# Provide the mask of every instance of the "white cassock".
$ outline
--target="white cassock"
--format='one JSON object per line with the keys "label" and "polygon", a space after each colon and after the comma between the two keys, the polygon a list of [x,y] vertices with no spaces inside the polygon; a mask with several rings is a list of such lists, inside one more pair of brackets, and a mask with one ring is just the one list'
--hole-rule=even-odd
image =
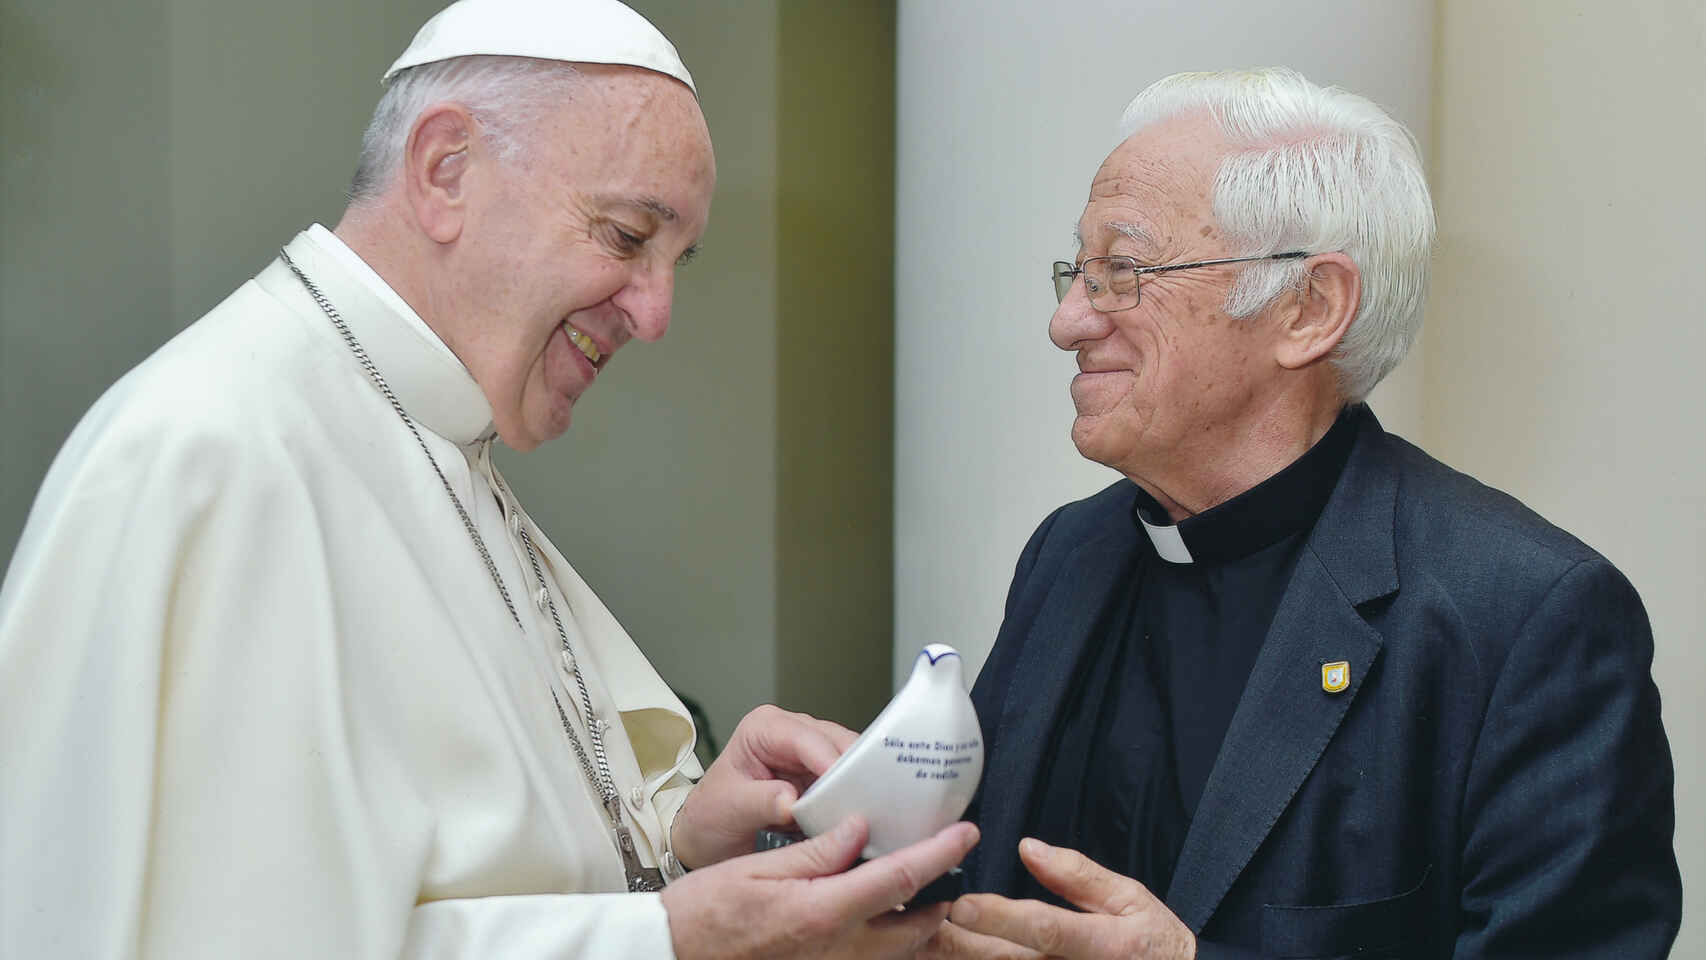
{"label": "white cassock", "polygon": [[553,690],[590,750],[579,699],[517,531],[530,532],[585,677],[641,859],[677,876],[667,830],[699,771],[688,714],[616,621],[522,510],[491,464],[491,408],[463,365],[390,288],[331,233],[316,225],[287,248],[339,311],[403,403],[481,533],[526,628],[519,631],[428,459],[302,285],[279,260],[114,385],[82,420],[49,471],[0,592],[0,957],[672,957],[671,938],[658,894],[629,894],[610,827],[560,723]]}

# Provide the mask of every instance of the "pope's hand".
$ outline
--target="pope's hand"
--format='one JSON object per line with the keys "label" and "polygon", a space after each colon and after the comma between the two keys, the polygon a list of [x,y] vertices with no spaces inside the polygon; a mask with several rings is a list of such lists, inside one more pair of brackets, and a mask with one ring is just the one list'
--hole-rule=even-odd
{"label": "pope's hand", "polygon": [[690,868],[702,867],[752,851],[757,829],[792,826],[792,806],[797,797],[853,743],[857,735],[838,724],[767,705],[754,709],[738,725],[726,747],[691,793],[676,817],[672,829],[672,848],[678,860]]}
{"label": "pope's hand", "polygon": [[955,866],[976,843],[978,832],[971,823],[955,823],[928,839],[870,861],[844,873],[866,843],[868,828],[862,820],[853,817],[829,833],[780,849],[739,857],[693,873],[665,887],[661,895],[679,960],[711,960],[715,958],[909,958],[943,924],[947,903],[899,913],[894,908],[910,899],[926,883]]}
{"label": "pope's hand", "polygon": [[1019,846],[1022,862],[1043,886],[1087,912],[1075,912],[1032,900],[1016,901],[992,894],[967,894],[954,903],[949,920],[930,941],[921,956],[949,960],[953,958],[981,958],[985,960],[1036,960],[1046,957],[1093,960],[1104,958],[1161,958],[1189,960],[1195,956],[1196,940],[1190,929],[1141,883],[1103,868],[1080,853],[1025,838]]}

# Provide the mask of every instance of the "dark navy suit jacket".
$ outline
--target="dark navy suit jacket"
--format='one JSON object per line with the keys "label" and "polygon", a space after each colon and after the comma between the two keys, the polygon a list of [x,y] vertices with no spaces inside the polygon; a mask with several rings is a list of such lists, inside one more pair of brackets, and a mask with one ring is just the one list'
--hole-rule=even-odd
{"label": "dark navy suit jacket", "polygon": [[[1508,497],[1446,467],[1382,428],[1361,409],[1355,448],[1302,553],[1247,683],[1183,845],[1165,902],[1200,938],[1202,956],[1338,957],[1665,956],[1680,924],[1680,881],[1673,850],[1673,770],[1650,669],[1653,640],[1642,604],[1629,582],[1603,557]],[[971,810],[984,835],[967,867],[969,889],[1013,894],[1023,870],[1015,851],[1037,790],[1036,772],[1079,657],[1105,638],[1105,617],[1150,554],[1132,520],[1133,484],[1125,480],[1047,517],[1020,556],[998,638],[972,692],[987,742],[983,787]],[[1334,694],[1323,689],[1322,664],[1349,661],[1349,687]]]}

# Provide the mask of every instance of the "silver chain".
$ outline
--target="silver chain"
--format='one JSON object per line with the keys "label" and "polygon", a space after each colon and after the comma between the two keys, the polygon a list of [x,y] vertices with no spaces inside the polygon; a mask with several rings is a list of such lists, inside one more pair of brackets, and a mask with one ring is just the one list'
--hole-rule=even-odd
{"label": "silver chain", "polygon": [[[599,721],[593,720],[593,710],[589,692],[578,663],[575,658],[557,609],[548,589],[534,545],[526,528],[522,527],[519,532],[539,587],[544,593],[547,605],[561,643],[561,653],[565,668],[576,681],[584,716],[588,718],[589,733],[597,766],[596,772],[589,760],[585,749],[571,727],[570,736],[578,758],[588,777],[598,786],[604,803],[614,809],[619,807],[620,798],[611,776]],[[566,715],[553,689],[552,695],[558,711],[566,723]]]}
{"label": "silver chain", "polygon": [[[620,795],[615,786],[602,736],[602,720],[595,716],[588,688],[547,584],[532,538],[519,520],[516,529],[526,549],[531,568],[558,634],[562,661],[576,684],[593,751],[591,758],[568,717],[554,689],[549,690],[561,722],[584,773],[598,793],[612,826],[630,891],[638,892],[662,889],[661,871],[642,867],[635,854],[633,840],[622,818]],[[464,506],[416,426],[376,366],[330,300],[281,247],[279,256],[330,320],[367,375],[415,439],[451,501],[516,626],[525,636],[526,629],[487,547]],[[505,500],[505,510],[519,510]],[[494,468],[492,476],[504,487]]]}

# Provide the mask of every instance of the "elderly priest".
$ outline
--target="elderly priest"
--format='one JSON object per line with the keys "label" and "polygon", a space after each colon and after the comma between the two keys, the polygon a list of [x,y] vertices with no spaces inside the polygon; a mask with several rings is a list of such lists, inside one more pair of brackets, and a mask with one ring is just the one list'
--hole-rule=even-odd
{"label": "elderly priest", "polygon": [[844,728],[766,707],[749,715],[701,783],[688,715],[627,635],[523,509],[492,463],[494,441],[528,451],[566,431],[573,407],[628,341],[661,338],[670,318],[673,274],[705,229],[715,177],[712,149],[690,76],[667,39],[615,0],[463,0],[428,22],[393,66],[364,143],[350,206],[334,231],[310,226],[252,280],[112,387],[79,424],[50,470],[0,592],[0,957],[731,957],[844,950],[851,956],[909,955],[947,909],[892,910],[966,853],[977,834],[968,823],[844,873],[865,842],[859,820],[794,848],[747,856],[754,828],[789,823],[791,801],[852,739]]}
{"label": "elderly priest", "polygon": [[1420,319],[1434,219],[1415,144],[1403,128],[1367,99],[1275,69],[1171,76],[1141,93],[1126,110],[1119,142],[1090,183],[1072,261],[1056,263],[1052,342],[1077,356],[1072,437],[1080,453],[1125,475],[1102,492],[1049,515],[1020,555],[999,637],[973,692],[990,750],[976,817],[985,837],[967,872],[974,893],[957,904],[935,948],[938,956],[1067,957],[1663,957],[1678,929],[1681,891],[1673,850],[1672,765],[1651,673],[1652,636],[1636,590],[1605,558],[1508,497],[1449,469],[1384,429],[1362,401],[1412,344]]}

